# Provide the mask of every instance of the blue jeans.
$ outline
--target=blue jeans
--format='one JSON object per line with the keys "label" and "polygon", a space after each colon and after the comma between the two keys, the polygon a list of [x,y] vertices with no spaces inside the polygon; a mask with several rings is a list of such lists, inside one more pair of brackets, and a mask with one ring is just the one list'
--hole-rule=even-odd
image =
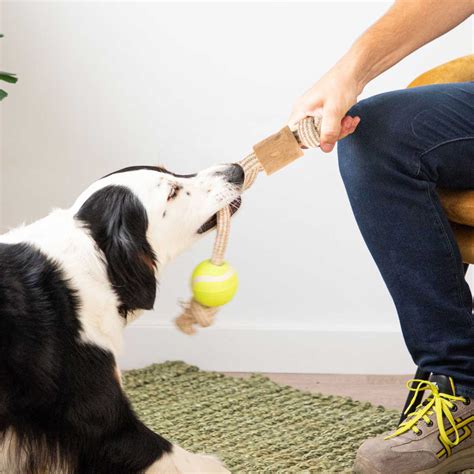
{"label": "blue jeans", "polygon": [[416,365],[428,372],[453,376],[459,394],[474,397],[474,320],[472,314],[472,296],[464,275],[463,263],[450,225],[441,207],[436,188],[474,189],[474,82],[455,84],[435,85],[385,93],[359,102],[348,113],[353,116],[360,115],[361,121],[355,133],[339,142],[338,149],[340,170],[357,223],[395,303],[408,349]]}

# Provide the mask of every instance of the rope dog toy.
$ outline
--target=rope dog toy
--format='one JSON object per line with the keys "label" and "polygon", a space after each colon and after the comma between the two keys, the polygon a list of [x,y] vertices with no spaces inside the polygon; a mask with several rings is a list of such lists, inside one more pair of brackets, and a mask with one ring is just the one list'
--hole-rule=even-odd
{"label": "rope dog toy", "polygon": [[[235,272],[224,260],[224,256],[230,233],[230,226],[231,216],[230,207],[228,205],[217,213],[217,233],[211,259],[200,263],[194,271],[192,279],[193,297],[189,302],[183,303],[183,312],[176,320],[176,324],[181,331],[190,335],[196,332],[195,325],[206,327],[211,325],[220,306],[230,301],[234,295],[237,288],[237,276]],[[297,124],[293,132],[288,126],[253,146],[254,151],[238,163],[243,168],[245,177],[243,187],[243,192],[252,186],[260,172],[264,170],[267,175],[271,175],[303,155],[302,148],[314,148],[320,146],[320,135],[321,117],[307,117]],[[206,289],[211,289],[211,294],[206,293]]]}

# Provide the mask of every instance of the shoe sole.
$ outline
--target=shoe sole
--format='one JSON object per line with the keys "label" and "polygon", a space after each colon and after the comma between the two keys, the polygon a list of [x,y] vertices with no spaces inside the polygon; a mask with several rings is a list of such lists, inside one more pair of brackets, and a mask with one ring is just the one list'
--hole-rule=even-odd
{"label": "shoe sole", "polygon": [[[412,471],[411,474],[443,474],[454,473],[472,468],[474,467],[474,446],[457,452],[436,466],[432,468],[420,471]],[[356,474],[384,474],[384,472],[376,469],[368,459],[361,456],[357,456],[353,468],[353,472]]]}

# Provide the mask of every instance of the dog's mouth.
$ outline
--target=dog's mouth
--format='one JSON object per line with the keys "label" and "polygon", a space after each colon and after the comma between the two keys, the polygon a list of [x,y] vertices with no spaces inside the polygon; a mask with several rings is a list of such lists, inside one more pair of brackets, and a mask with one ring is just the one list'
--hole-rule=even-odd
{"label": "dog's mouth", "polygon": [[[198,229],[197,234],[203,234],[213,229],[217,226],[217,213],[212,216]],[[237,212],[240,207],[242,202],[241,197],[238,197],[233,201],[229,204],[231,216]]]}

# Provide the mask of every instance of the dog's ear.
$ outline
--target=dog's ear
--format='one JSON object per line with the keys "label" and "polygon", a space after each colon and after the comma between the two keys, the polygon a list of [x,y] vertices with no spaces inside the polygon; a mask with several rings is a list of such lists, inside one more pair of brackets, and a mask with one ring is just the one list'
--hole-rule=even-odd
{"label": "dog's ear", "polygon": [[108,276],[113,288],[120,300],[120,313],[126,318],[128,311],[139,309],[152,309],[154,304],[157,283],[155,278],[156,258],[146,236],[148,225],[148,218],[145,208],[133,192],[124,186],[109,185],[91,195],[78,211],[75,218],[81,221],[90,232],[98,247],[105,255]]}

